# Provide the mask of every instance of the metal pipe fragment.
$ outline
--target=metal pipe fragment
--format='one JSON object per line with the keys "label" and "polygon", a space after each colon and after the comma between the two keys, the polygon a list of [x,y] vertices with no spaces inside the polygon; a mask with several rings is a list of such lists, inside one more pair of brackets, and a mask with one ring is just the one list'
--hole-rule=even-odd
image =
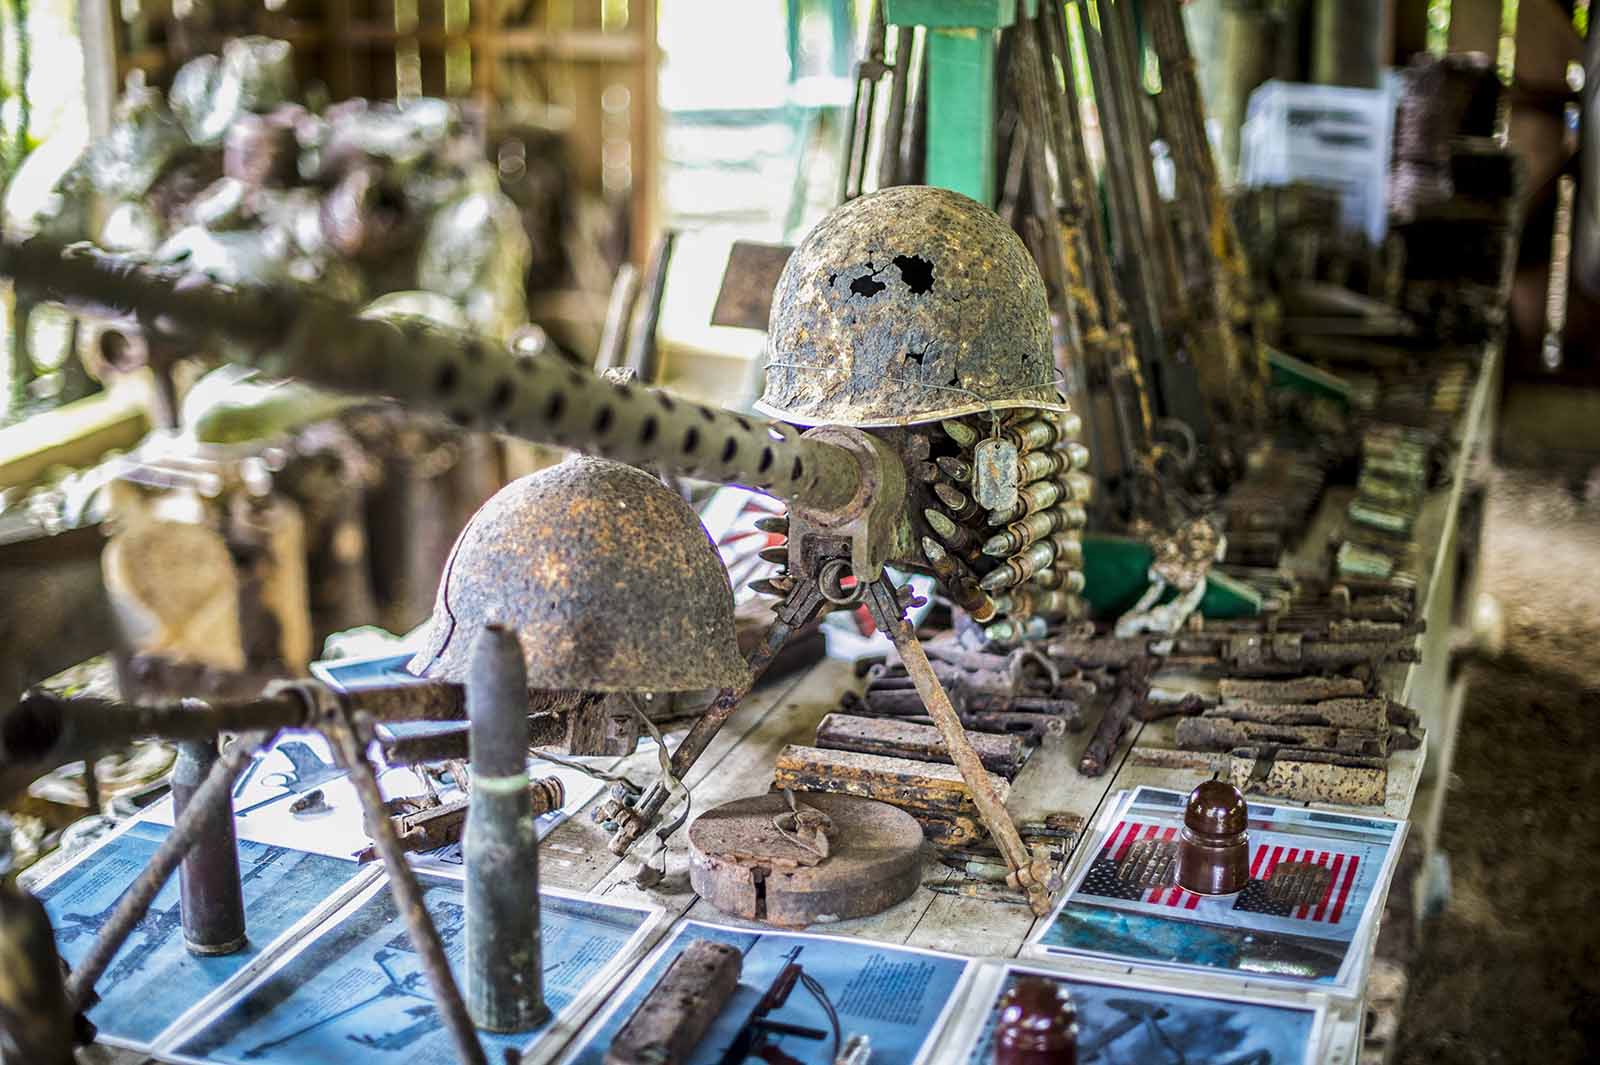
{"label": "metal pipe fragment", "polygon": [[[191,953],[204,956],[232,954],[243,949],[247,943],[246,924],[232,801],[199,810],[196,816],[204,819],[180,868],[180,912],[186,945]],[[218,760],[219,752],[216,738],[180,742],[171,778],[175,817],[182,817]]]}
{"label": "metal pipe fragment", "polygon": [[211,811],[230,808],[233,784],[253,755],[271,735],[263,733],[239,737],[211,767],[207,775],[133,884],[123,893],[109,920],[103,925],[90,950],[69,977],[66,991],[75,1011],[87,1009],[95,984],[132,932],[144,918],[154,900],[198,838],[211,825]]}
{"label": "metal pipe fragment", "polygon": [[463,840],[466,905],[466,1006],[478,1028],[504,1033],[530,1030],[550,1016],[543,995],[537,835],[528,784],[526,757],[529,741],[527,679],[521,647],[513,629],[490,624],[477,636],[467,690],[471,725],[472,793]]}

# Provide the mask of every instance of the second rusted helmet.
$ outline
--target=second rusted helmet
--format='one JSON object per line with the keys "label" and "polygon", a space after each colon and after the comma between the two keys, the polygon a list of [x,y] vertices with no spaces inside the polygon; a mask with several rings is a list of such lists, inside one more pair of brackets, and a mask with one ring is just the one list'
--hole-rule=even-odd
{"label": "second rusted helmet", "polygon": [[726,569],[693,509],[657,479],[631,466],[590,457],[576,457],[506,485],[480,508],[457,539],[444,569],[425,645],[407,667],[413,674],[464,682],[470,667],[472,641],[487,623],[513,627],[521,645],[530,689],[673,692],[739,686],[748,675],[735,638],[733,597]]}
{"label": "second rusted helmet", "polygon": [[1022,241],[996,213],[960,193],[931,186],[897,186],[862,196],[834,210],[809,232],[789,258],[774,290],[768,333],[765,390],[756,407],[765,414],[801,425],[834,424],[863,427],[898,425],[1021,406],[1065,411],[1057,389],[1046,293],[1038,269]]}

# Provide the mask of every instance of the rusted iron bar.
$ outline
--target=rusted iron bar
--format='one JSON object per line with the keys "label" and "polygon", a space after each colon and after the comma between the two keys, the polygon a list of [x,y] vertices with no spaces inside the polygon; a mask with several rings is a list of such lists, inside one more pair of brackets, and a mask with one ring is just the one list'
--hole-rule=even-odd
{"label": "rusted iron bar", "polygon": [[1121,742],[1137,723],[1135,711],[1148,697],[1150,678],[1155,668],[1154,660],[1146,658],[1129,665],[1111,702],[1107,707],[1079,762],[1079,773],[1089,777],[1098,777],[1106,771]]}
{"label": "rusted iron bar", "polygon": [[966,781],[983,820],[1012,873],[1016,885],[1027,893],[1031,907],[1040,917],[1049,912],[1053,887],[1049,863],[1035,859],[1023,844],[1001,798],[968,740],[957,714],[934,671],[898,599],[896,590],[886,577],[868,588],[868,602],[875,619],[888,633],[907,671],[911,676],[962,777]]}
{"label": "rusted iron bar", "polygon": [[1344,729],[1356,729],[1371,732],[1387,732],[1390,725],[1390,701],[1386,699],[1335,699],[1312,703],[1273,704],[1249,702],[1235,702],[1207,710],[1203,717],[1273,725],[1296,726],[1315,726]]}
{"label": "rusted iron bar", "polygon": [[[936,728],[894,720],[833,713],[826,716],[817,727],[816,746],[823,748],[893,756],[932,762],[953,763],[941,734]],[[1008,777],[1013,776],[1021,766],[1024,753],[1023,744],[1019,737],[969,732],[968,738],[985,768]]]}
{"label": "rusted iron bar", "polygon": [[[979,812],[969,783],[954,765],[891,756],[789,744],[780,751],[774,766],[774,788],[856,795],[885,801],[909,809],[970,815]],[[982,777],[1002,803],[1009,793],[1009,782],[984,770]]]}
{"label": "rusted iron bar", "polygon": [[1175,730],[1176,743],[1181,748],[1215,751],[1230,751],[1243,746],[1300,748],[1347,754],[1382,756],[1388,754],[1388,731],[1374,732],[1358,729],[1331,728],[1305,725],[1288,725],[1199,717],[1179,720]]}
{"label": "rusted iron bar", "polygon": [[86,1010],[95,984],[138,924],[145,917],[154,900],[201,835],[211,828],[216,809],[231,809],[233,783],[253,756],[271,736],[271,732],[240,735],[222,756],[218,758],[139,876],[122,895],[109,920],[102,927],[87,955],[72,972],[67,983],[67,995],[75,1011]]}
{"label": "rusted iron bar", "polygon": [[355,725],[346,720],[335,724],[328,730],[361,803],[369,832],[386,866],[396,906],[405,923],[408,935],[427,975],[437,1007],[454,1042],[461,1065],[489,1065],[449,966],[437,929],[426,910],[421,888],[389,821],[374,771],[365,753],[365,744],[357,735]]}
{"label": "rusted iron bar", "polygon": [[1359,678],[1307,676],[1280,680],[1262,679],[1223,678],[1218,683],[1218,694],[1225,703],[1234,702],[1267,703],[1279,705],[1293,703],[1313,703],[1336,698],[1357,698],[1366,694],[1368,684]]}
{"label": "rusted iron bar", "polygon": [[704,939],[695,939],[675,959],[619,1029],[606,1052],[605,1065],[683,1065],[738,988],[743,956],[735,946]]}

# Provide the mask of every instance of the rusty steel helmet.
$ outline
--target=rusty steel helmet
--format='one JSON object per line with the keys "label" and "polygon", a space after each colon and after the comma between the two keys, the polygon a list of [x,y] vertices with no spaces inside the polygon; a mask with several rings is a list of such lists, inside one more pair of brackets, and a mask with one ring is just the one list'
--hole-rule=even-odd
{"label": "rusty steel helmet", "polygon": [[407,667],[413,674],[454,681],[467,679],[474,636],[488,623],[505,624],[517,631],[531,690],[673,692],[739,686],[748,674],[736,644],[733,595],[725,567],[693,509],[659,480],[629,465],[577,456],[506,485],[479,509],[457,539],[445,566],[425,644]]}
{"label": "rusty steel helmet", "polygon": [[764,414],[802,425],[891,426],[1022,406],[1065,411],[1057,388],[1046,294],[1038,269],[1022,241],[996,213],[960,193],[929,186],[899,186],[864,195],[836,209],[812,229],[790,257],[775,287],[768,331],[765,392],[755,407]]}

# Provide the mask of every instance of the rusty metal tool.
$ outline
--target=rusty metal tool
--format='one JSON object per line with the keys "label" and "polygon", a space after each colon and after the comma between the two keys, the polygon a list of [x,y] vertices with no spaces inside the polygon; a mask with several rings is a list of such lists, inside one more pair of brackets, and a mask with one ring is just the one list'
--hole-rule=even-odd
{"label": "rusty metal tool", "polygon": [[370,735],[364,740],[357,731],[361,725],[370,733],[370,722],[346,717],[329,730],[337,752],[347,767],[377,847],[385,863],[395,904],[405,922],[407,933],[429,981],[438,1010],[450,1032],[461,1065],[489,1065],[450,967],[440,935],[426,910],[421,888],[387,817],[375,772],[365,752]]}
{"label": "rusty metal tool", "polygon": [[472,674],[467,687],[469,717],[472,724],[472,794],[463,839],[465,878],[466,990],[467,1008],[477,1026],[496,1033],[531,1030],[550,1016],[544,1000],[540,918],[538,842],[526,764],[529,736],[526,709],[528,684],[521,650],[514,630],[493,625],[482,628],[475,641]]}
{"label": "rusty metal tool", "polygon": [[1148,697],[1151,676],[1156,664],[1152,658],[1133,662],[1128,668],[1111,702],[1107,707],[1079,762],[1079,771],[1083,776],[1096,777],[1105,772],[1124,738],[1137,724],[1136,710]]}
{"label": "rusty metal tool", "polygon": [[706,939],[694,939],[677,956],[617,1032],[606,1052],[605,1065],[683,1065],[738,989],[742,965],[742,952],[730,945]]}
{"label": "rusty metal tool", "polygon": [[[942,737],[936,728],[890,719],[862,717],[833,713],[826,716],[817,726],[816,743],[818,747],[947,763],[952,761]],[[1017,736],[973,733],[968,737],[986,769],[1010,777],[1020,768],[1024,755],[1024,745]]]}

